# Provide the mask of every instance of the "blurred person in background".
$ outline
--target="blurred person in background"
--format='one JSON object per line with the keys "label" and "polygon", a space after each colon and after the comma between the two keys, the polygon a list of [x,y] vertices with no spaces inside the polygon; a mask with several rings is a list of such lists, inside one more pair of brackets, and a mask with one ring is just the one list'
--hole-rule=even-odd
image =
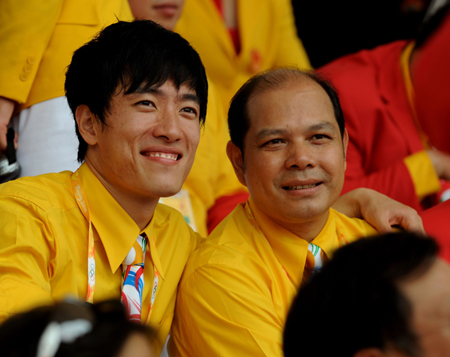
{"label": "blurred person in background", "polygon": [[448,356],[450,349],[450,337],[448,333],[450,314],[450,266],[438,257],[438,246],[433,239],[404,232],[362,239],[339,249],[334,256],[314,278],[302,289],[294,300],[285,325],[283,349],[285,357],[310,356],[326,357],[333,356],[360,357],[421,357]]}
{"label": "blurred person in background", "polygon": [[292,4],[294,9],[295,23],[300,37],[313,67],[318,68],[342,56],[359,51],[402,39],[409,39],[415,36],[423,20],[429,4],[436,0],[386,0],[370,1],[348,0],[344,1],[326,0],[317,1],[303,0],[293,0]]}
{"label": "blurred person in background", "polygon": [[27,357],[31,356],[42,357],[87,357],[91,356],[124,357],[156,357],[153,345],[158,343],[152,329],[147,326],[130,322],[126,317],[125,309],[119,300],[105,301],[91,305],[91,304],[68,300],[52,305],[37,307],[29,311],[18,314],[5,321],[0,326],[0,349],[3,356]]}
{"label": "blurred person in background", "polygon": [[[446,59],[450,50],[450,15],[448,1],[437,13],[429,18],[415,41],[398,41],[346,56],[336,60],[317,70],[329,76],[338,90],[349,133],[348,164],[343,192],[347,192],[358,187],[372,188],[420,211],[450,197],[450,147],[447,139],[450,126],[450,118],[445,115],[450,87],[444,77],[448,77],[449,72]],[[430,98],[429,91],[441,104],[425,101],[423,97]],[[426,65],[419,70],[418,64],[423,63],[425,58],[429,58]],[[434,74],[424,76],[433,67]],[[441,112],[435,116],[436,109]]]}

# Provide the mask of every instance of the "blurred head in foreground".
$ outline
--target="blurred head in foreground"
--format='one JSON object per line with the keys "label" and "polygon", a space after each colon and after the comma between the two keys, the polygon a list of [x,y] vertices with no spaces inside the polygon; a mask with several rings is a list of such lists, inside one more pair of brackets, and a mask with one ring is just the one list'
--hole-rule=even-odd
{"label": "blurred head in foreground", "polygon": [[339,249],[331,260],[315,278],[300,291],[293,303],[285,325],[284,338],[284,352],[286,357],[301,356],[347,356],[367,357],[396,356],[447,356],[450,350],[450,268],[444,261],[437,257],[438,247],[434,240],[410,233],[392,233],[376,237],[362,239]]}
{"label": "blurred head in foreground", "polygon": [[81,356],[85,357],[104,356],[124,357],[129,356],[138,357],[155,357],[152,344],[157,343],[152,331],[149,327],[131,322],[126,319],[124,309],[120,301],[113,300],[99,303],[93,305],[79,302],[62,302],[52,306],[43,306],[14,316],[0,325],[0,345],[1,355],[22,357],[27,356],[47,357],[58,356]]}

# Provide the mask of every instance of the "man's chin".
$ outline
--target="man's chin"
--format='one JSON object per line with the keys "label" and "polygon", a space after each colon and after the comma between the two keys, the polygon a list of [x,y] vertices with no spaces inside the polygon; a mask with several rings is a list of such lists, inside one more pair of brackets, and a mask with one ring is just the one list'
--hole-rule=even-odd
{"label": "man's chin", "polygon": [[172,185],[168,187],[167,186],[161,187],[158,191],[158,196],[162,198],[166,197],[170,197],[174,196],[180,192],[182,188],[182,185],[176,184],[178,185]]}
{"label": "man's chin", "polygon": [[323,219],[324,215],[328,216],[329,208],[331,208],[326,205],[314,205],[302,204],[301,207],[293,207],[288,214],[292,221],[296,221],[300,223],[302,222],[306,223],[318,219]]}

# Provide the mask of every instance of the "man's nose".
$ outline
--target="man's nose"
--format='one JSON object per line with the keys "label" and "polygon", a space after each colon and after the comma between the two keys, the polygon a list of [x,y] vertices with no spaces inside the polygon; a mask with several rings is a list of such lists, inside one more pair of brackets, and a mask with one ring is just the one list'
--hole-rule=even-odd
{"label": "man's nose", "polygon": [[168,142],[173,142],[179,140],[181,137],[181,124],[180,120],[181,120],[176,111],[167,109],[162,111],[159,117],[157,124],[154,129],[153,134],[156,137],[161,138]]}
{"label": "man's nose", "polygon": [[310,143],[304,141],[302,142],[294,143],[290,145],[287,152],[287,156],[285,164],[286,169],[299,169],[301,170],[315,167],[317,158],[314,149]]}

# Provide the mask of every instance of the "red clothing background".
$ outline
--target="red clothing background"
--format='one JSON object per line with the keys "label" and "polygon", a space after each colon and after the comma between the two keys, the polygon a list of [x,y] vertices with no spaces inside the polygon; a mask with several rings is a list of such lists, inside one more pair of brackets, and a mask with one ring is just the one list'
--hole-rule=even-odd
{"label": "red clothing background", "polygon": [[317,70],[324,73],[331,79],[338,91],[350,139],[347,154],[347,168],[343,193],[359,187],[372,188],[418,210],[422,210],[412,179],[403,159],[408,156],[424,149],[413,120],[401,71],[400,57],[407,41],[397,41],[392,43],[342,57]]}

